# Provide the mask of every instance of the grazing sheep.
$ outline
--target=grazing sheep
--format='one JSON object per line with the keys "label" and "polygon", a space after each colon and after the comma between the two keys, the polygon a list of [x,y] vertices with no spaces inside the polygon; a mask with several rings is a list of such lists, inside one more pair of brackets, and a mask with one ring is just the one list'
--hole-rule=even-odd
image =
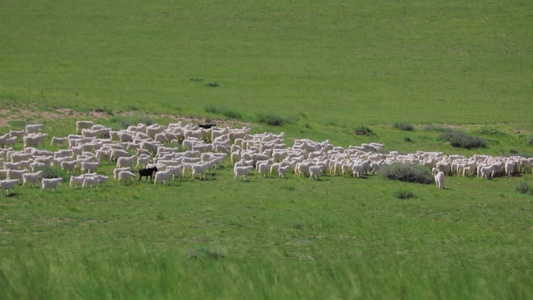
{"label": "grazing sheep", "polygon": [[98,166],[99,168],[99,162],[86,161],[82,161],[81,164],[81,168],[82,172],[93,172],[95,171]]}
{"label": "grazing sheep", "polygon": [[479,176],[485,179],[490,179],[491,177],[492,171],[492,167],[488,166],[484,167],[481,167],[478,172],[478,176]]}
{"label": "grazing sheep", "polygon": [[126,168],[115,168],[113,171],[113,176],[114,180],[117,180],[118,178],[118,174],[122,171],[132,171],[132,169],[128,167]]}
{"label": "grazing sheep", "polygon": [[26,169],[22,169],[24,170],[8,170],[8,174],[7,175],[8,179],[18,179],[21,183],[23,179],[23,174],[27,173],[29,171]]}
{"label": "grazing sheep", "polygon": [[131,167],[132,169],[134,160],[137,159],[137,156],[135,155],[128,157],[120,157],[117,159],[117,163],[116,167],[118,168]]}
{"label": "grazing sheep", "polygon": [[43,178],[41,182],[41,188],[42,190],[47,189],[51,189],[55,192],[58,186],[63,182],[63,178],[59,177],[60,178]]}
{"label": "grazing sheep", "polygon": [[308,170],[310,179],[314,179],[318,180],[322,173],[325,168],[325,166],[323,165],[320,165],[316,166],[310,166]]}
{"label": "grazing sheep", "polygon": [[167,171],[159,171],[155,173],[154,185],[155,184],[158,182],[168,183],[170,179],[171,173],[168,169]]}
{"label": "grazing sheep", "polygon": [[9,196],[9,190],[12,190],[14,195],[14,186],[20,183],[18,179],[6,179],[0,181],[0,190],[4,190],[6,191],[6,195]]}
{"label": "grazing sheep", "polygon": [[130,171],[120,171],[118,174],[118,181],[121,182],[125,181],[127,182],[136,178],[136,175]]}
{"label": "grazing sheep", "polygon": [[234,179],[235,181],[238,177],[239,176],[243,176],[243,179],[246,180],[249,173],[253,168],[253,166],[235,166],[234,169]]}
{"label": "grazing sheep", "polygon": [[86,176],[83,178],[82,185],[82,189],[83,189],[87,187],[94,188],[98,183],[98,178],[95,176]]}
{"label": "grazing sheep", "polygon": [[27,183],[30,182],[32,183],[32,187],[36,186],[38,181],[42,178],[43,172],[44,171],[37,171],[39,172],[31,173],[26,173],[22,174],[23,183],[22,186],[26,186]]}
{"label": "grazing sheep", "polygon": [[94,124],[94,122],[92,121],[76,121],[76,133],[78,133],[83,129],[90,129]]}
{"label": "grazing sheep", "polygon": [[68,141],[66,137],[57,137],[53,136],[51,139],[50,147],[51,146],[55,145],[60,146],[64,146],[67,141]]}
{"label": "grazing sheep", "polygon": [[30,133],[34,133],[38,132],[42,129],[43,125],[44,124],[27,124],[25,127],[25,132],[26,134]]}
{"label": "grazing sheep", "polygon": [[141,181],[142,177],[146,177],[145,182],[148,178],[148,176],[153,184],[153,174],[157,172],[158,172],[158,170],[156,166],[153,167],[144,169],[139,169],[139,181]]}

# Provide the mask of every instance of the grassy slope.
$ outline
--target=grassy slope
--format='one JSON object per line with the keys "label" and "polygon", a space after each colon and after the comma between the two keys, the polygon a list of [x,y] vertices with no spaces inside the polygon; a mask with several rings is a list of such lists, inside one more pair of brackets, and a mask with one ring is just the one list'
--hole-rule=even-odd
{"label": "grassy slope", "polygon": [[[398,121],[421,122],[479,123],[508,122],[528,119],[531,115],[523,108],[530,104],[532,88],[528,73],[532,68],[533,39],[529,27],[531,3],[527,1],[497,2],[488,4],[484,1],[453,2],[415,1],[409,3],[384,1],[337,2],[305,1],[251,3],[239,1],[152,3],[126,1],[73,3],[68,1],[42,1],[35,3],[3,1],[1,5],[0,55],[3,71],[0,75],[0,101],[28,102],[66,106],[82,109],[101,107],[121,109],[131,106],[154,111],[200,113],[207,104],[223,105],[249,114],[263,110],[286,114],[307,113],[314,119],[324,122],[331,120],[368,123],[389,122],[392,116]],[[219,88],[207,88],[205,82],[218,82]],[[190,81],[193,77],[203,82]]]}
{"label": "grassy slope", "polygon": [[[263,110],[301,117],[299,123],[283,127],[289,137],[330,138],[334,144],[346,146],[375,141],[386,143],[389,150],[438,150],[469,155],[476,153],[504,154],[513,149],[529,153],[532,147],[513,130],[531,131],[530,110],[532,50],[530,2],[446,1],[320,3],[307,1],[245,3],[241,1],[187,2],[133,2],[1,1],[0,6],[0,105],[31,104],[44,111],[52,106],[69,107],[84,111],[96,108],[204,115],[204,105],[223,105],[249,116]],[[530,177],[486,181],[475,179],[448,178],[446,191],[439,191],[430,186],[395,183],[372,177],[366,180],[327,177],[318,182],[290,177],[286,180],[252,177],[249,183],[234,183],[228,166],[206,182],[184,181],[165,187],[138,185],[123,187],[112,183],[96,191],[69,190],[65,185],[56,194],[20,187],[15,197],[0,197],[0,298],[209,298],[324,299],[331,298],[443,298],[448,299],[531,298],[531,288],[531,197],[514,193],[516,182]],[[456,150],[436,140],[436,132],[401,132],[388,126],[393,120],[417,123],[488,124],[480,127],[496,128],[504,134],[486,135],[490,148],[478,151]],[[61,136],[72,132],[73,120],[50,120],[21,118],[15,124],[38,120],[47,121],[47,131]],[[358,124],[371,124],[376,136],[354,137],[351,132]],[[397,200],[392,194],[399,189],[408,189],[419,195],[417,199]],[[280,129],[256,125],[254,131],[276,131]],[[205,86],[208,81],[220,84],[216,89]]]}

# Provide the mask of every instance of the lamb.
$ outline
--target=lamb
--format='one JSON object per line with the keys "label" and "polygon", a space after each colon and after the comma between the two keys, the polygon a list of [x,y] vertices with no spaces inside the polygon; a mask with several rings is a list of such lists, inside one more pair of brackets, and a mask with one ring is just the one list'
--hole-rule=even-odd
{"label": "lamb", "polygon": [[435,179],[436,185],[437,188],[444,189],[445,174],[441,171],[436,168],[433,168],[432,171],[433,174]]}
{"label": "lamb", "polygon": [[139,181],[141,181],[142,177],[147,177],[145,181],[148,179],[148,176],[153,184],[153,174],[159,171],[155,165],[154,167],[142,169],[139,169]]}
{"label": "lamb", "polygon": [[278,175],[279,177],[284,178],[285,175],[290,168],[291,167],[287,165],[283,165],[278,167]]}
{"label": "lamb", "polygon": [[249,173],[249,171],[253,169],[253,166],[235,166],[234,169],[234,180],[236,180],[238,176],[243,176],[243,179],[246,180]]}
{"label": "lamb", "polygon": [[171,173],[168,169],[167,171],[159,171],[155,173],[155,177],[154,184],[157,184],[158,181],[160,181],[164,183],[167,183],[170,179]]}
{"label": "lamb", "polygon": [[31,173],[26,173],[22,174],[23,182],[22,186],[26,186],[26,183],[30,182],[32,183],[32,187],[34,187],[41,178],[43,174],[43,171],[37,171],[39,172]]}
{"label": "lamb", "polygon": [[6,195],[9,196],[9,190],[12,190],[14,195],[14,186],[17,184],[19,184],[19,180],[17,179],[8,179],[4,180],[1,180],[0,183],[0,190],[4,190],[6,191]]}
{"label": "lamb", "polygon": [[42,190],[47,189],[51,189],[55,192],[58,186],[63,182],[63,178],[59,177],[60,178],[43,178],[41,182],[41,188]]}

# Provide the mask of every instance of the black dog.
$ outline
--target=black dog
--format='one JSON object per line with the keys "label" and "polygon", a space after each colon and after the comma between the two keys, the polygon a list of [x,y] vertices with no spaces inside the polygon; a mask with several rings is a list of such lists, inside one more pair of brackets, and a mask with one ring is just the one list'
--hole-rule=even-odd
{"label": "black dog", "polygon": [[[153,174],[158,171],[157,168],[158,167],[153,166],[155,167],[143,169],[139,169],[139,180],[140,182],[142,177],[143,177],[150,177],[151,182],[153,183]],[[145,182],[148,179],[146,178]]]}
{"label": "black dog", "polygon": [[204,129],[208,129],[216,126],[216,124],[215,123],[212,123],[208,124],[199,124],[198,126]]}

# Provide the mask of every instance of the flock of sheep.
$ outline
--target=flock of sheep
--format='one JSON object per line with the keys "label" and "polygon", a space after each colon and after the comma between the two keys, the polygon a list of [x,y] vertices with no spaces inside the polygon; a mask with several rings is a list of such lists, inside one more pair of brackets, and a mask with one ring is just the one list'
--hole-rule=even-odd
{"label": "flock of sheep", "polygon": [[[12,131],[0,136],[0,164],[4,165],[0,171],[0,190],[9,193],[16,185],[33,186],[54,190],[63,182],[63,178],[43,178],[45,169],[50,166],[57,166],[70,173],[70,187],[92,188],[107,181],[109,176],[97,173],[101,164],[115,164],[113,179],[120,182],[136,180],[137,176],[132,170],[138,168],[139,180],[146,175],[156,184],[188,176],[205,180],[207,173],[224,164],[228,157],[233,165],[235,181],[241,176],[245,180],[250,172],[255,172],[261,176],[272,174],[283,178],[287,173],[318,179],[324,174],[335,175],[349,175],[357,177],[376,172],[383,164],[404,163],[417,163],[428,167],[434,174],[437,187],[444,188],[444,177],[449,175],[476,176],[489,179],[498,176],[512,176],[520,172],[531,172],[533,160],[518,156],[506,157],[446,155],[440,152],[419,151],[408,154],[401,154],[395,151],[382,154],[384,145],[379,143],[367,143],[346,148],[332,145],[328,140],[318,142],[308,139],[295,139],[292,147],[287,147],[283,134],[263,133],[251,134],[250,128],[220,128],[213,124],[172,123],[165,126],[157,124],[150,125],[140,124],[116,131],[91,121],[76,121],[76,133],[65,137],[50,137],[50,144],[59,147],[57,151],[43,150],[48,134],[42,132],[43,124],[28,124],[23,131]],[[12,150],[22,140],[22,150]]]}

